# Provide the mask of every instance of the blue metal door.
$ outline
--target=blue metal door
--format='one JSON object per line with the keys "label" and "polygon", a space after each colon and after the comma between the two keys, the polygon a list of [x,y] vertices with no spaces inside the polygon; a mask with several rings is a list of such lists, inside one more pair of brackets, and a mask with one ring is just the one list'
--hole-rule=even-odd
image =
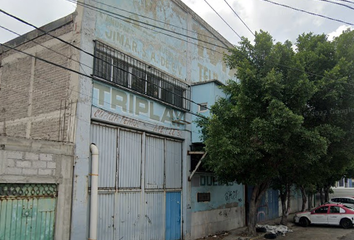
{"label": "blue metal door", "polygon": [[168,240],[180,240],[181,238],[181,193],[179,192],[167,192],[166,195],[166,220],[165,239]]}

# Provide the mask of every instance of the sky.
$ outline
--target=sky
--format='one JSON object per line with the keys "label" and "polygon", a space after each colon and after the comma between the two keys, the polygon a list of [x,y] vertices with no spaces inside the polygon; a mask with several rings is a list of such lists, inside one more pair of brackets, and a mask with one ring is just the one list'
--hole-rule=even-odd
{"label": "sky", "polygon": [[[252,33],[262,30],[269,32],[273,37],[275,41],[283,42],[289,40],[294,43],[300,34],[312,32],[316,34],[327,34],[330,40],[339,35],[342,31],[348,28],[354,29],[354,0],[181,0],[194,11],[210,25],[233,44],[237,44],[240,40],[239,36],[243,36],[251,40],[255,39]],[[75,10],[76,5],[70,0],[0,0],[0,9],[1,9],[39,27],[69,14]],[[0,43],[4,43],[13,38],[19,36],[2,28],[4,27],[13,31],[19,34],[23,34],[34,29],[25,25],[14,19],[7,16],[0,12]],[[292,9],[278,5],[281,4],[291,7]],[[216,11],[223,19],[223,20],[214,12]]]}

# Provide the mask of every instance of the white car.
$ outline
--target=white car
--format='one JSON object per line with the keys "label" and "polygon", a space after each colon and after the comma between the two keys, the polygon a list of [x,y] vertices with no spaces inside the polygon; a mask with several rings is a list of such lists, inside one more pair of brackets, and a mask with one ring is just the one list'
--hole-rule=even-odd
{"label": "white car", "polygon": [[339,203],[343,204],[352,208],[354,208],[354,197],[334,197],[336,198],[331,198],[330,201],[332,203]]}
{"label": "white car", "polygon": [[330,204],[325,204],[318,207],[311,211],[305,212],[297,213],[294,218],[294,222],[302,226],[306,227],[312,224],[322,224],[335,225],[339,225],[344,228],[349,228],[353,227],[354,221],[354,209],[351,209],[342,204],[328,203]]}

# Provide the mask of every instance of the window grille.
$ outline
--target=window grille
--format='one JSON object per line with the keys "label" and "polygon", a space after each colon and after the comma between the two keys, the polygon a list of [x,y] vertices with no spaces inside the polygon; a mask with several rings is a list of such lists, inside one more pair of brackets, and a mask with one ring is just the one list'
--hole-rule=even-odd
{"label": "window grille", "polygon": [[94,68],[93,75],[95,79],[108,82],[115,85],[124,87],[126,89],[138,94],[148,96],[152,98],[163,102],[184,110],[190,110],[190,85],[180,81],[173,77],[123,53],[96,40],[95,45],[95,49]]}

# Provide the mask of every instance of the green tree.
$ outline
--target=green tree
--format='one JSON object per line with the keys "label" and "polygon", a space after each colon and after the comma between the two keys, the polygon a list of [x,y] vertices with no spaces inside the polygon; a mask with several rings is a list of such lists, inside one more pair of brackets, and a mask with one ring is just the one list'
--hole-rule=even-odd
{"label": "green tree", "polygon": [[265,32],[256,33],[254,45],[247,39],[243,37],[239,46],[230,49],[230,55],[225,55],[225,61],[231,69],[236,69],[236,75],[239,81],[230,81],[223,89],[228,97],[220,100],[211,109],[211,116],[207,119],[201,119],[197,122],[202,129],[203,138],[208,156],[205,163],[216,175],[219,181],[236,181],[243,184],[254,186],[249,207],[248,230],[249,234],[254,234],[257,217],[257,209],[263,195],[270,185],[273,178],[278,176],[285,171],[297,161],[315,161],[326,152],[327,143],[317,130],[305,128],[302,114],[309,100],[315,92],[315,86],[308,79],[301,64],[296,58],[290,42],[274,44],[272,37]]}
{"label": "green tree", "polygon": [[328,201],[329,191],[334,182],[344,176],[353,165],[354,153],[353,123],[354,117],[354,54],[354,31],[347,30],[334,40],[331,43],[324,34],[320,35],[306,34],[301,35],[297,40],[297,44],[298,52],[296,57],[303,65],[310,81],[315,85],[316,92],[307,104],[307,107],[304,112],[306,127],[317,129],[323,137],[327,138],[328,146],[327,154],[321,157],[321,159],[316,165],[315,172],[311,172],[315,177],[309,180],[318,186],[321,193],[323,189],[325,193],[324,199],[321,197],[321,202]]}

